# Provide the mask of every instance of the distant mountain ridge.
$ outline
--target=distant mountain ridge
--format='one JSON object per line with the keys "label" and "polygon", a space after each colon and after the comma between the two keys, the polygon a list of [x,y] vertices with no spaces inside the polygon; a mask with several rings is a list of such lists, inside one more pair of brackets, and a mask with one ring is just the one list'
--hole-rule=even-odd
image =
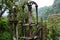
{"label": "distant mountain ridge", "polygon": [[49,7],[46,6],[38,9],[38,14],[41,16],[43,16],[45,12],[45,10]]}
{"label": "distant mountain ridge", "polygon": [[[45,19],[47,19],[48,14],[47,16],[46,11],[48,8],[46,5],[45,7],[39,8],[38,9],[38,16],[39,20],[41,17]],[[34,8],[33,14],[35,17],[36,13],[35,9]]]}

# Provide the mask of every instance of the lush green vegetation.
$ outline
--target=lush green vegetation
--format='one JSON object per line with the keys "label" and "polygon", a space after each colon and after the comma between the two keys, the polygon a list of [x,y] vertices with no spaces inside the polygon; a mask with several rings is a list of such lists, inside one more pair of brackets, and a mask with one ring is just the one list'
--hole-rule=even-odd
{"label": "lush green vegetation", "polygon": [[[60,0],[55,0],[53,5],[49,7],[44,7],[39,9],[39,19],[40,17],[44,18],[44,22],[46,21],[47,23],[48,34],[47,34],[47,38],[48,40],[60,40]],[[8,18],[9,18],[9,16],[6,17],[2,16],[3,13],[4,13],[5,10],[3,12],[1,12],[2,14],[0,14],[0,40],[11,40],[11,38],[10,38],[10,27],[9,27],[9,19]],[[24,2],[27,2],[27,0],[18,4],[16,10],[17,9],[17,14],[18,16],[17,16],[17,19],[19,22],[23,20],[24,17],[26,21],[27,22],[28,19],[28,11],[27,11],[27,6],[24,11],[25,11],[24,14],[23,13],[22,9],[21,9],[22,7],[21,6],[23,5]],[[12,9],[13,12],[12,6],[14,6],[16,1],[17,2],[17,0],[15,0],[13,3],[12,0],[10,1],[10,0],[5,0],[3,1],[3,6],[2,5],[0,5],[0,8],[4,9],[7,8],[9,10]],[[18,33],[19,34],[19,37],[24,35],[22,34],[22,28],[21,25],[18,24],[18,31],[20,32]],[[27,34],[30,32],[28,31],[29,29],[28,27],[26,29],[27,30]],[[33,27],[33,31],[35,31],[36,30],[36,27]],[[35,21],[35,17],[33,17],[33,21]],[[14,36],[14,39],[15,39],[15,36]],[[44,26],[44,23],[43,23]],[[2,7],[1,7],[2,6]],[[8,14],[9,15],[9,14]],[[24,15],[24,16],[23,16]],[[14,33],[15,34],[15,33]]]}

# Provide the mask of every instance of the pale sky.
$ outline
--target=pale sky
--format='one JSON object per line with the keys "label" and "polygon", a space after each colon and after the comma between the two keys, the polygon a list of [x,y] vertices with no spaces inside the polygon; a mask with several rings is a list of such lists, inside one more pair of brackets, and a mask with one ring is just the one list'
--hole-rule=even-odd
{"label": "pale sky", "polygon": [[31,0],[34,1],[37,3],[39,8],[42,7],[47,6],[51,6],[54,2],[54,0]]}

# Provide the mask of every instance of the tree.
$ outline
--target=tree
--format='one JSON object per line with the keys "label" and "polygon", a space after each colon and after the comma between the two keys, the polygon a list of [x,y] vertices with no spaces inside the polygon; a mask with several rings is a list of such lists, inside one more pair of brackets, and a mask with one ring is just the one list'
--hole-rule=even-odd
{"label": "tree", "polygon": [[58,40],[60,35],[59,33],[60,33],[59,29],[60,30],[59,24],[60,26],[60,20],[59,22],[60,18],[60,14],[51,14],[53,15],[49,15],[48,18],[48,22],[49,34],[51,38],[51,39],[56,40]]}
{"label": "tree", "polygon": [[[22,2],[19,2],[19,0],[2,0],[2,5],[0,7],[1,8],[1,13],[0,13],[0,22],[3,19],[1,17],[6,10],[7,9],[10,11],[10,9],[13,16],[14,17],[13,13],[14,13],[14,8],[13,7],[16,6],[16,11],[15,12],[17,12],[18,17],[17,17],[18,19],[16,20],[21,21],[22,19],[19,19],[19,18],[21,18],[21,15],[23,15],[22,9],[21,9],[23,4]],[[8,34],[10,35],[10,33],[7,32],[5,32],[5,29],[6,27],[5,27],[5,23],[1,22],[1,25],[0,26],[2,28],[2,30],[4,30],[5,33],[6,34],[5,36]],[[1,40],[8,40],[8,39],[3,39],[4,37]],[[24,2],[28,2],[24,0]],[[2,9],[4,9],[3,12]],[[6,23],[6,24],[9,25],[9,23],[8,24]],[[9,13],[8,15],[11,14]],[[7,21],[8,23],[9,21]],[[3,25],[2,27],[1,25]],[[9,26],[7,26],[9,28]],[[26,15],[24,14],[26,16],[27,14]],[[11,38],[9,39],[10,40]],[[20,14],[22,14],[20,15]],[[8,18],[9,16],[7,18]],[[12,27],[13,28],[13,26]],[[2,34],[1,35],[2,36]],[[5,20],[5,19],[4,19]],[[4,27],[5,27],[5,28]],[[7,30],[7,29],[6,30]],[[14,33],[15,34],[15,33]],[[3,35],[4,36],[4,35]]]}

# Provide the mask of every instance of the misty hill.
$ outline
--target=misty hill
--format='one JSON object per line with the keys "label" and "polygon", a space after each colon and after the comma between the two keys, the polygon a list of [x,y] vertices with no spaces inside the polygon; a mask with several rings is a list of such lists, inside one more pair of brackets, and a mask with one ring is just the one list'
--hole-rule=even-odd
{"label": "misty hill", "polygon": [[46,6],[41,8],[40,9],[39,7],[38,12],[41,18],[45,13],[45,12],[48,7]]}
{"label": "misty hill", "polygon": [[39,19],[41,17],[45,19],[47,19],[48,14],[47,16],[46,11],[48,8],[47,6],[43,7],[38,9]]}
{"label": "misty hill", "polygon": [[[46,7],[38,8],[38,14],[39,20],[42,16],[42,18],[47,19],[48,13],[46,13],[48,8],[50,7],[44,6]],[[36,13],[35,9],[34,8],[33,14],[35,17]]]}

